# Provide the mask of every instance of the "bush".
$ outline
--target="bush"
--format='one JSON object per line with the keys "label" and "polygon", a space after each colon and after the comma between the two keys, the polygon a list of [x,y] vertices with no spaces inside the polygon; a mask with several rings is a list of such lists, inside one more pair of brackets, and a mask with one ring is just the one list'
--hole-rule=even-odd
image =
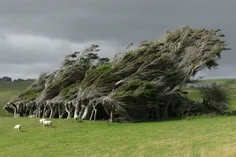
{"label": "bush", "polygon": [[228,103],[229,98],[228,97],[227,91],[226,91],[220,87],[216,86],[211,88],[210,87],[204,88],[200,88],[200,94],[203,99],[203,100],[210,101],[223,102]]}
{"label": "bush", "polygon": [[203,99],[203,105],[208,108],[207,109],[208,112],[216,111],[220,113],[223,113],[229,109],[229,103],[228,105],[229,100],[227,92],[221,88],[216,86],[217,87],[207,88],[200,88],[200,93]]}

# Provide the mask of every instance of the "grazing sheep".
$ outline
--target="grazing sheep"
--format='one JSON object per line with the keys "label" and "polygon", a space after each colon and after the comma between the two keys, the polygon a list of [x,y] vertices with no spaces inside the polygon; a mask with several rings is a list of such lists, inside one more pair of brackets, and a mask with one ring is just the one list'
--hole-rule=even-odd
{"label": "grazing sheep", "polygon": [[43,124],[44,121],[46,121],[46,119],[41,119],[39,120],[40,124]]}
{"label": "grazing sheep", "polygon": [[43,121],[43,127],[47,126],[50,127],[48,126],[52,127],[52,121]]}
{"label": "grazing sheep", "polygon": [[19,123],[18,125],[14,125],[16,126],[12,129],[15,130],[17,130],[19,133],[21,129],[21,125]]}

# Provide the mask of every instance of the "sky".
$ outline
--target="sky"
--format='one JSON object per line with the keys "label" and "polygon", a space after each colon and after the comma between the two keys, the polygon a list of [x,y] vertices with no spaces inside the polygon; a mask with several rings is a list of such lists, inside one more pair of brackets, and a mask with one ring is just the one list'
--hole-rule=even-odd
{"label": "sky", "polygon": [[189,26],[193,28],[220,29],[226,35],[225,39],[232,50],[224,52],[220,61],[219,59],[220,68],[211,71],[205,70],[197,75],[209,78],[219,78],[236,77],[236,73],[234,73],[236,66],[236,53],[234,53],[236,40],[236,0],[98,0],[15,0],[0,0],[0,77],[5,76],[9,76],[13,78],[36,78],[40,73],[47,72],[51,72],[58,69],[64,57],[68,54],[82,50],[92,44],[98,44],[101,50],[100,55],[110,57],[116,53],[121,52],[131,43],[137,44],[144,40],[154,40],[162,37],[167,30],[173,30],[185,26]]}

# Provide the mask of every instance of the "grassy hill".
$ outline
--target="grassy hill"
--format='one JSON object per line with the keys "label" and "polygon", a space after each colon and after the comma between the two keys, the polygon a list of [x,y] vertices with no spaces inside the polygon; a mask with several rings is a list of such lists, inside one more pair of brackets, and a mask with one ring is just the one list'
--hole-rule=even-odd
{"label": "grassy hill", "polygon": [[[115,123],[110,126],[104,122],[91,122],[77,123],[70,119],[65,119],[61,120],[57,119],[52,119],[55,128],[43,128],[39,123],[38,119],[22,118],[0,118],[0,156],[15,157],[15,156],[34,157],[46,156],[55,157],[75,156],[104,157],[110,156],[115,157],[127,156],[132,157],[144,157],[146,156],[155,157],[159,156],[164,157],[174,156],[175,157],[223,157],[221,156],[227,157],[236,156],[236,117],[231,116],[227,117],[221,116],[222,117],[205,118],[198,118],[190,120],[173,121],[150,123]],[[19,133],[12,130],[15,124],[21,124],[23,128],[21,133]]]}
{"label": "grassy hill", "polygon": [[33,81],[20,81],[12,82],[0,81],[0,117],[7,116],[8,116],[2,108],[7,102],[20,93],[28,86],[33,83],[31,82]]}

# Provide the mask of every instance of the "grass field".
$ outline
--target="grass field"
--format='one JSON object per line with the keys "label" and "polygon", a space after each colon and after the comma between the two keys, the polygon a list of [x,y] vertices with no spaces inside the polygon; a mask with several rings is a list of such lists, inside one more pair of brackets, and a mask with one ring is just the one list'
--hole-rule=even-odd
{"label": "grass field", "polygon": [[3,106],[4,105],[10,100],[20,93],[28,86],[33,82],[31,81],[24,81],[14,82],[10,82],[0,81],[0,117],[6,116],[10,116],[4,112],[2,108]]}
{"label": "grass field", "polygon": [[[171,156],[176,157],[236,157],[236,116],[201,117],[193,119],[188,119],[162,122],[142,123],[115,123],[110,126],[105,122],[93,122],[85,121],[82,123],[76,123],[71,119],[52,119],[55,128],[43,128],[39,123],[38,119],[20,118],[9,118],[4,112],[0,110],[0,157],[14,157],[18,156],[27,157],[64,157],[73,156],[106,157],[110,156],[115,157],[143,157],[148,156],[159,157],[167,157]],[[0,107],[12,98],[24,90],[31,82],[15,83],[0,83]],[[224,79],[220,80],[207,80],[204,82],[214,82],[223,87],[228,91],[232,108],[236,110],[236,83],[236,79]],[[201,101],[198,89],[186,89],[189,92],[188,97],[197,101]],[[21,124],[23,128],[21,133],[13,131],[13,127],[17,124]]]}
{"label": "grass field", "polygon": [[[18,156],[31,157],[66,157],[73,156],[106,157],[110,156],[115,157],[148,157],[150,156],[157,157],[231,157],[236,156],[236,117],[226,117],[205,118],[199,118],[191,120],[171,121],[166,122],[144,123],[129,124],[127,123],[115,123],[110,126],[104,122],[93,122],[75,123],[72,119],[66,120],[52,119],[53,122],[56,128],[42,128],[37,119],[21,118],[0,118],[0,157],[14,157]],[[12,129],[15,124],[21,124],[23,128],[21,133],[16,132]]]}

